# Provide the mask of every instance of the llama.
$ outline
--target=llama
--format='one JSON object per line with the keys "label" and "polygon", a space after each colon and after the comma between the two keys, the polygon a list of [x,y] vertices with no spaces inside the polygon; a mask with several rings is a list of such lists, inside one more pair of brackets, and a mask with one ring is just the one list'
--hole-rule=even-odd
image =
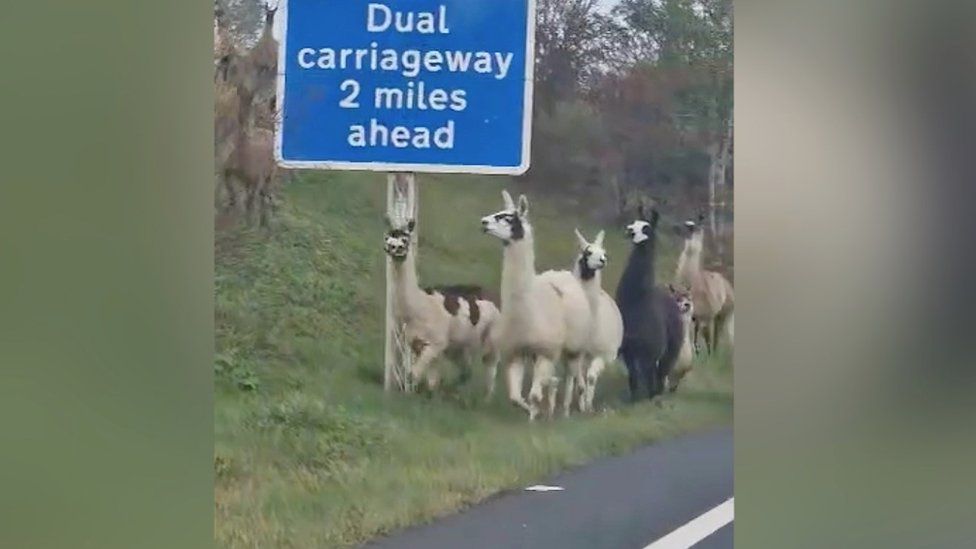
{"label": "llama", "polygon": [[273,154],[274,142],[273,132],[262,128],[253,128],[252,112],[253,106],[252,97],[243,87],[237,86],[236,93],[236,103],[230,108],[236,111],[232,117],[216,121],[218,132],[215,136],[218,156],[218,174],[222,184],[228,195],[227,209],[237,209],[237,186],[244,188],[247,218],[252,218],[256,208],[259,212],[259,224],[267,227],[274,194],[277,169]]}
{"label": "llama", "polygon": [[593,323],[591,335],[586,347],[586,355],[589,360],[584,373],[584,383],[579,389],[579,407],[582,412],[592,411],[596,384],[606,365],[615,361],[622,342],[623,332],[623,322],[619,308],[607,292],[602,289],[602,272],[609,258],[603,246],[605,233],[601,230],[592,243],[588,242],[578,229],[575,232],[580,249],[572,273],[579,279],[589,304]]}
{"label": "llama", "polygon": [[405,228],[391,228],[384,237],[384,249],[393,261],[393,271],[397,297],[394,303],[394,314],[397,320],[404,323],[406,336],[416,357],[411,366],[410,377],[415,380],[425,377],[429,389],[436,389],[441,377],[437,368],[430,368],[432,362],[447,351],[462,355],[467,364],[479,359],[487,366],[487,399],[493,395],[497,365],[490,338],[490,331],[500,314],[496,305],[488,299],[479,286],[448,286],[423,289],[419,286],[416,267],[416,254],[411,245],[412,234],[415,227],[414,221],[410,219]]}
{"label": "llama", "polygon": [[690,220],[686,221],[682,230],[684,237],[684,246],[679,259],[674,281],[689,288],[694,305],[695,336],[693,341],[704,340],[707,352],[714,352],[717,348],[719,335],[723,330],[732,344],[732,318],[734,307],[734,295],[732,286],[726,278],[719,273],[702,269],[702,257],[704,233],[701,224],[705,215],[700,215],[698,224]]}
{"label": "llama", "polygon": [[240,53],[226,34],[222,11],[218,8],[215,13],[215,31],[218,39],[215,43],[217,102],[215,116],[215,143],[218,186],[227,196],[226,211],[235,211],[238,207],[238,193],[242,190],[245,196],[245,206],[248,219],[252,219],[257,209],[261,226],[267,226],[274,209],[278,168],[274,160],[274,138],[271,130],[275,116],[274,81],[276,74],[276,57],[271,52],[276,49],[272,31],[276,9],[265,5],[265,26],[261,38],[253,49],[245,54]]}
{"label": "llama", "polygon": [[675,365],[667,377],[667,388],[670,392],[674,392],[685,375],[692,369],[694,357],[693,347],[694,327],[693,321],[694,307],[690,292],[686,288],[669,285],[669,289],[676,303],[681,316],[682,328],[682,344]]}
{"label": "llama", "polygon": [[254,95],[260,104],[273,104],[273,99],[276,93],[276,83],[279,45],[273,34],[275,17],[278,10],[278,6],[272,7],[268,2],[264,4],[265,20],[261,36],[248,54],[248,62],[255,70]]}
{"label": "llama", "polygon": [[639,218],[626,227],[626,233],[633,243],[632,251],[617,289],[616,300],[623,318],[624,334],[620,352],[628,371],[631,399],[637,401],[640,376],[644,377],[647,386],[649,398],[653,399],[660,392],[666,377],[673,367],[681,346],[681,319],[676,303],[666,290],[655,286],[655,251],[656,229],[660,214],[653,208],[648,218],[643,207],[639,208]]}
{"label": "llama", "polygon": [[[527,411],[531,422],[538,416],[544,397],[548,396],[548,415],[553,416],[558,380],[555,375],[555,362],[565,358],[569,376],[580,383],[582,355],[590,327],[589,307],[579,282],[568,271],[548,271],[537,275],[535,268],[534,241],[533,229],[528,218],[528,199],[520,195],[517,208],[508,191],[502,191],[505,209],[481,218],[482,230],[504,242],[501,288],[501,315],[493,335],[502,361],[506,367],[508,393],[510,401]],[[532,361],[532,382],[527,401],[522,397],[522,384],[526,361]],[[564,397],[564,411],[568,412],[573,396],[571,389]]]}

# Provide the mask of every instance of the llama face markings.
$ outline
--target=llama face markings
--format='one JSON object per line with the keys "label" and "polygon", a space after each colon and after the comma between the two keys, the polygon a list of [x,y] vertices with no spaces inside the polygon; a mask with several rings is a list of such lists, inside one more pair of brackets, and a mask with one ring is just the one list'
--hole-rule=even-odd
{"label": "llama face markings", "polygon": [[575,234],[577,238],[580,250],[580,254],[577,259],[580,276],[583,280],[590,280],[595,276],[596,272],[605,267],[608,261],[608,255],[606,251],[603,247],[605,232],[601,230],[598,234],[596,238],[592,243],[587,240],[577,228]]}
{"label": "llama face markings", "polygon": [[690,318],[693,314],[693,303],[690,292],[683,288],[670,287],[671,294],[674,298],[679,310],[683,317]]}
{"label": "llama face markings", "polygon": [[512,241],[522,240],[525,236],[528,210],[528,200],[523,194],[519,198],[517,208],[508,191],[501,191],[505,204],[505,209],[482,218],[481,223],[483,232],[490,234],[500,239],[506,244]]}
{"label": "llama face markings", "polygon": [[625,231],[627,235],[631,239],[634,244],[639,244],[651,238],[653,231],[651,224],[649,222],[641,220],[637,220],[626,227]]}
{"label": "llama face markings", "polygon": [[483,232],[493,235],[502,240],[506,243],[523,239],[525,235],[525,230],[522,217],[517,212],[513,211],[504,210],[497,213],[483,217],[481,221]]}
{"label": "llama face markings", "polygon": [[599,270],[605,267],[608,261],[608,254],[603,248],[594,244],[589,244],[583,251],[581,255],[581,262],[585,262],[586,266],[593,271]]}
{"label": "llama face markings", "polygon": [[410,244],[410,233],[402,230],[392,230],[387,232],[384,238],[384,250],[393,260],[401,261],[406,258]]}
{"label": "llama face markings", "polygon": [[490,234],[504,241],[518,240],[524,237],[524,230],[521,221],[516,212],[504,210],[497,213],[483,217],[481,221],[483,232]]}
{"label": "llama face markings", "polygon": [[602,248],[593,244],[589,244],[582,251],[578,259],[578,263],[580,271],[580,275],[583,280],[588,280],[593,278],[597,272],[606,266],[608,258],[606,251]]}

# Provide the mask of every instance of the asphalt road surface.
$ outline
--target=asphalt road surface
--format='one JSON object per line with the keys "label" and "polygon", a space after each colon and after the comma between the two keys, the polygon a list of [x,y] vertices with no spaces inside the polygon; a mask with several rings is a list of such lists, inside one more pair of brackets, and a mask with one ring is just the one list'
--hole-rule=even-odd
{"label": "asphalt road surface", "polygon": [[[379,549],[473,549],[477,548],[574,549],[642,549],[679,529],[733,497],[733,435],[730,427],[704,433],[686,436],[644,447],[629,455],[604,459],[564,473],[539,484],[562,487],[561,491],[531,492],[521,490],[508,492],[454,515],[373,541],[365,547]],[[733,546],[733,523],[729,522],[694,545],[698,549],[727,549]],[[688,544],[662,543],[658,546],[676,547]]]}

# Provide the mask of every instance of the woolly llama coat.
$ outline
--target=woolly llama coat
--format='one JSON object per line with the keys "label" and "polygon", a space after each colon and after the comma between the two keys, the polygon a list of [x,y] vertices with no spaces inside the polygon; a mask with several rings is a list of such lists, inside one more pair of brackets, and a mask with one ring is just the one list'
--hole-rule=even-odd
{"label": "woolly llama coat", "polygon": [[641,207],[640,218],[627,227],[627,233],[633,243],[632,251],[617,289],[616,300],[623,318],[624,332],[621,354],[628,370],[631,398],[637,400],[640,378],[647,384],[648,396],[652,398],[661,392],[666,377],[673,366],[680,350],[682,336],[681,319],[676,303],[668,291],[657,287],[655,276],[655,251],[656,228],[659,217],[657,210],[652,210],[650,216],[646,216]]}

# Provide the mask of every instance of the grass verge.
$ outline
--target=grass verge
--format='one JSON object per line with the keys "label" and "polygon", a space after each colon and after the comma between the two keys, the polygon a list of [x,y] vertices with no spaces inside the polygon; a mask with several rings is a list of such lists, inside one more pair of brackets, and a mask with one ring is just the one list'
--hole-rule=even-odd
{"label": "grass verge", "polygon": [[[467,384],[459,385],[449,364],[445,393],[432,396],[384,394],[382,388],[384,266],[381,244],[386,181],[381,174],[330,173],[305,175],[286,189],[286,204],[271,235],[243,229],[220,232],[216,243],[215,484],[217,543],[223,547],[343,547],[457,510],[501,490],[530,483],[562,469],[666,437],[731,421],[732,403],[730,362],[724,356],[696,366],[678,393],[657,404],[626,405],[626,375],[621,364],[609,366],[600,382],[597,415],[528,425],[524,414],[505,403],[501,382],[494,403],[483,403],[484,382],[479,370]],[[503,185],[515,193],[519,186],[507,178],[437,177],[420,178],[420,275],[422,283],[476,282],[497,289],[502,255],[498,241],[479,232],[479,218],[501,208],[500,190]],[[574,216],[530,195],[530,216],[536,229],[538,269],[569,266],[575,253]],[[608,226],[607,246],[611,261],[604,279],[611,292],[629,252],[620,230]],[[665,239],[658,264],[662,280],[670,279],[677,252]],[[599,228],[585,223],[579,227],[591,238]]]}

